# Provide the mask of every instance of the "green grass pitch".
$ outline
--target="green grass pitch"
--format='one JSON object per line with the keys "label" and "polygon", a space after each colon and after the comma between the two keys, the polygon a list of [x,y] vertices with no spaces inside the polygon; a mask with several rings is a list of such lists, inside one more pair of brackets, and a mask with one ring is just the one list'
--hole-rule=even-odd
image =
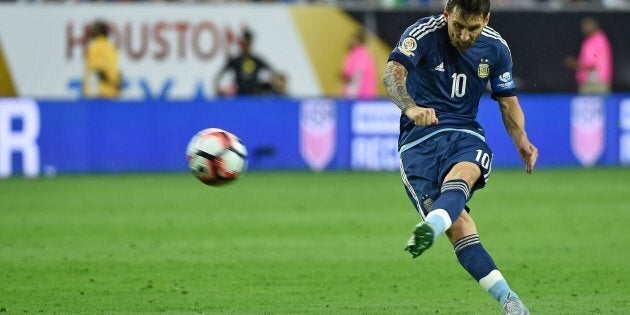
{"label": "green grass pitch", "polygon": [[[460,267],[445,237],[441,237],[433,248],[414,261],[403,249],[417,218],[397,173],[336,173],[252,172],[232,185],[218,188],[206,187],[188,174],[83,175],[36,179],[11,179],[0,181],[0,314],[425,314],[499,314],[500,306]],[[512,286],[535,314],[630,314],[630,168],[538,170],[531,176],[517,170],[495,170],[487,187],[476,193],[470,205],[483,242]]]}

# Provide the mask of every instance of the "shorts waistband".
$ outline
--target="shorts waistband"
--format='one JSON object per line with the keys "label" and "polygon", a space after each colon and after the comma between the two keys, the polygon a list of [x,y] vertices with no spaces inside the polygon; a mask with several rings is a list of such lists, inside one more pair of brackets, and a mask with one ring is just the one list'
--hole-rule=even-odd
{"label": "shorts waistband", "polygon": [[446,128],[440,129],[426,135],[416,140],[403,145],[399,150],[399,154],[401,154],[405,151],[421,143],[444,133],[462,132],[470,134],[475,136],[485,142],[485,137],[473,131],[467,129]]}

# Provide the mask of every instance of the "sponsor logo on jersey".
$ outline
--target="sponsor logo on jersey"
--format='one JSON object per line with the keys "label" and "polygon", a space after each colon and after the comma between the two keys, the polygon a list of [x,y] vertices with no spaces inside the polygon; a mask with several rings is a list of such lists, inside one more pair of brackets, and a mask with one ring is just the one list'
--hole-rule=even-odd
{"label": "sponsor logo on jersey", "polygon": [[401,43],[398,48],[400,52],[409,57],[415,56],[414,52],[417,48],[417,43],[415,39],[411,37],[406,37]]}
{"label": "sponsor logo on jersey", "polygon": [[336,109],[336,105],[334,101],[326,100],[306,100],[300,104],[300,152],[302,157],[311,169],[318,171],[323,171],[332,159],[336,150],[336,128],[337,122]]}
{"label": "sponsor logo on jersey", "polygon": [[588,167],[594,166],[603,154],[605,143],[604,139],[605,135],[604,98],[596,96],[584,96],[573,98],[571,105],[571,149],[576,158],[583,166]]}
{"label": "sponsor logo on jersey", "polygon": [[441,72],[444,72],[445,71],[444,67],[444,63],[442,61],[439,65],[434,68],[434,70]]}
{"label": "sponsor logo on jersey", "polygon": [[482,59],[478,67],[478,76],[483,79],[487,78],[489,76],[490,72],[490,67],[487,59]]}

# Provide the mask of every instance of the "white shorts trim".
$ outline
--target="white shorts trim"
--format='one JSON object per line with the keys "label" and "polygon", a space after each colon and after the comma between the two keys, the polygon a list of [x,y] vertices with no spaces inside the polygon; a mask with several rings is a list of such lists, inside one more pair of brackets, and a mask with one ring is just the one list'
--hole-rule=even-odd
{"label": "white shorts trim", "polygon": [[399,153],[400,154],[414,146],[415,146],[432,137],[442,132],[452,131],[456,131],[463,132],[473,135],[477,137],[484,142],[485,142],[485,137],[473,131],[467,129],[445,128],[444,129],[440,129],[435,131],[416,140],[401,146]]}

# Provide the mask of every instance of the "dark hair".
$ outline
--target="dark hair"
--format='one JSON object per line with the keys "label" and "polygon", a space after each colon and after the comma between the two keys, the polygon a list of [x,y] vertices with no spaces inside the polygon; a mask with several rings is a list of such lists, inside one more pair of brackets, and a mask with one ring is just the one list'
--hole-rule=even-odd
{"label": "dark hair", "polygon": [[248,28],[244,28],[242,32],[242,40],[247,42],[250,43],[253,41],[254,37],[253,33]]}
{"label": "dark hair", "polygon": [[480,15],[484,17],[488,15],[490,8],[490,0],[448,0],[446,7],[446,12],[452,13],[456,6],[459,9],[462,16],[467,17],[473,15]]}
{"label": "dark hair", "polygon": [[106,21],[100,20],[96,20],[93,24],[91,28],[91,36],[94,37],[102,35],[104,36],[108,36],[109,34],[109,26]]}

